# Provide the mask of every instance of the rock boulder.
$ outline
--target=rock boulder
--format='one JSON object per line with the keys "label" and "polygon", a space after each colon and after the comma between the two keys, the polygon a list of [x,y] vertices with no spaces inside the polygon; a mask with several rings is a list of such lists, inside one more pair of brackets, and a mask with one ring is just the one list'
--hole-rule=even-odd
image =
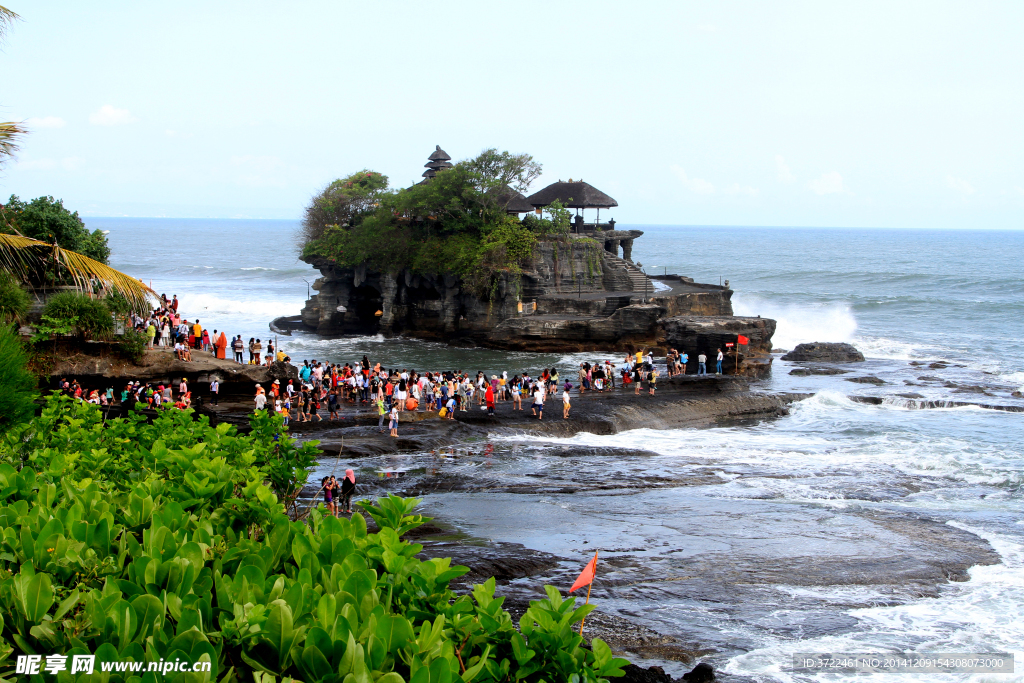
{"label": "rock boulder", "polygon": [[849,343],[831,343],[814,342],[798,344],[795,349],[782,357],[782,360],[793,361],[839,362],[861,362],[865,360],[864,355]]}

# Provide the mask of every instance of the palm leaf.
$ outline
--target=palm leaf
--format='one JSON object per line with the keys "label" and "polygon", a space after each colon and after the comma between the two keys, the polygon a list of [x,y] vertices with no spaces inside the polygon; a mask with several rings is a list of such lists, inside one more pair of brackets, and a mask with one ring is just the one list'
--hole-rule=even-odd
{"label": "palm leaf", "polygon": [[0,122],[0,165],[8,158],[14,155],[19,149],[18,139],[28,131],[21,124],[14,122]]}
{"label": "palm leaf", "polygon": [[11,10],[3,6],[0,6],[0,41],[4,38],[8,29],[16,20],[20,19],[20,16]]}
{"label": "palm leaf", "polygon": [[116,292],[125,298],[136,312],[142,313],[148,310],[151,300],[157,297],[156,292],[135,278],[79,253],[21,235],[0,233],[0,267],[23,282],[41,281],[47,271],[59,266],[81,292],[92,293],[95,283],[110,292]]}

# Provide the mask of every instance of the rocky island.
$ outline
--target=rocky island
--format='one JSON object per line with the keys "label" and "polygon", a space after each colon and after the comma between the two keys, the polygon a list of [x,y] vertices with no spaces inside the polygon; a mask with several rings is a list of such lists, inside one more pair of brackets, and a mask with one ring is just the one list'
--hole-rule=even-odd
{"label": "rocky island", "polygon": [[[632,257],[633,246],[643,231],[617,229],[614,220],[599,222],[600,210],[618,206],[616,200],[583,181],[556,182],[527,197],[522,193],[540,171],[531,157],[487,150],[474,160],[452,164],[451,157],[438,146],[428,159],[423,182],[402,191],[387,192],[387,178],[367,170],[330,184],[313,202],[306,214],[303,259],[322,272],[301,315],[275,320],[277,329],[299,328],[325,335],[367,334],[404,335],[461,345],[536,351],[628,350],[646,348],[662,355],[670,347],[689,352],[689,371],[696,372],[699,352],[712,357],[718,348],[729,349],[728,371],[758,377],[770,372],[773,319],[733,316],[729,285],[703,284],[681,275],[648,276]],[[597,219],[587,223],[582,212],[597,210]],[[744,347],[735,346],[739,336],[750,341]]]}

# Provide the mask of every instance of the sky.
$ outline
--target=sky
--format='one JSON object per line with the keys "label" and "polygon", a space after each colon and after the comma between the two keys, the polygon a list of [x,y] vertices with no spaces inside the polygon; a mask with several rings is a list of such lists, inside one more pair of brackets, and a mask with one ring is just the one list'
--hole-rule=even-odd
{"label": "sky", "polygon": [[428,156],[438,144],[458,161],[490,147],[532,154],[545,168],[533,191],[559,179],[585,180],[619,201],[609,214],[621,223],[652,224],[1024,229],[1024,2],[968,2],[560,2],[231,1],[162,3],[2,0],[20,15],[0,51],[0,120],[23,120],[30,130],[17,157],[0,169],[0,197],[53,195],[86,216],[299,218],[310,197],[330,181],[366,167],[385,174],[400,188],[418,181]]}

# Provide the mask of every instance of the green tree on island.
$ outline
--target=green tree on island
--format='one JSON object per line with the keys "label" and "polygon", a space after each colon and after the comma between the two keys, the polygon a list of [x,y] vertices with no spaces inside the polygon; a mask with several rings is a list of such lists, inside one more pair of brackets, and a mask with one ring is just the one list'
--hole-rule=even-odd
{"label": "green tree on island", "polygon": [[304,258],[327,258],[342,266],[352,267],[364,264],[380,272],[448,273],[465,279],[479,294],[493,293],[497,278],[506,272],[516,282],[538,239],[567,234],[567,212],[559,205],[547,208],[555,220],[531,217],[521,221],[506,208],[518,193],[525,193],[543,168],[529,155],[491,149],[470,160],[461,161],[420,183],[404,189],[389,189],[386,176],[365,170],[334,182],[313,198],[304,218]]}

